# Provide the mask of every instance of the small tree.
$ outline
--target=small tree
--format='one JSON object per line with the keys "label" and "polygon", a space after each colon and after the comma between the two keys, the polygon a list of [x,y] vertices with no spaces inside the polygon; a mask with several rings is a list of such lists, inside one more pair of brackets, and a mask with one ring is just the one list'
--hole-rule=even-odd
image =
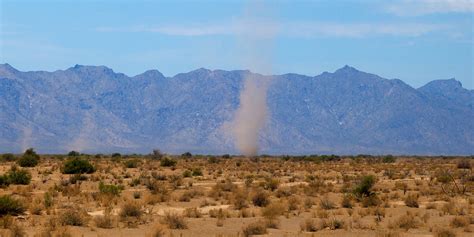
{"label": "small tree", "polygon": [[70,151],[68,154],[68,156],[74,157],[79,156],[80,156],[80,153],[76,151]]}
{"label": "small tree", "polygon": [[152,159],[159,160],[163,158],[163,153],[158,149],[154,149],[152,152],[151,157]]}
{"label": "small tree", "polygon": [[34,150],[33,148],[28,148],[24,153],[22,157],[18,160],[18,164],[22,167],[35,167],[39,162],[40,157],[39,156]]}

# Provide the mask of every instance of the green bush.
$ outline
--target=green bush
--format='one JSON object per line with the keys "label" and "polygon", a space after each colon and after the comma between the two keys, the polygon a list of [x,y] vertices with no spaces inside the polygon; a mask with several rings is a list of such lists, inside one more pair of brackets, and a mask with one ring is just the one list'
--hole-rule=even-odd
{"label": "green bush", "polygon": [[34,150],[33,148],[29,148],[31,149],[27,149],[20,159],[17,160],[18,164],[22,167],[35,167],[39,162],[40,157],[39,156]]}
{"label": "green bush", "polygon": [[18,200],[13,198],[9,195],[2,195],[4,196],[0,196],[0,216],[11,215],[16,215],[23,214],[25,210],[25,206]]}
{"label": "green bush", "polygon": [[363,176],[358,186],[353,190],[353,192],[357,198],[362,199],[360,198],[371,196],[375,194],[372,192],[372,188],[376,181],[375,177],[373,175]]}
{"label": "green bush", "polygon": [[59,222],[63,225],[76,226],[82,226],[84,225],[86,221],[85,220],[81,215],[78,210],[74,209],[68,209],[61,214],[59,218]]}
{"label": "green bush", "polygon": [[0,175],[0,187],[2,188],[8,186],[10,184],[8,178],[8,176],[6,175]]}
{"label": "green bush", "polygon": [[383,157],[382,162],[385,163],[393,163],[397,160],[396,159],[395,157],[391,155],[386,155],[388,156]]}
{"label": "green bush", "polygon": [[252,201],[254,205],[259,207],[263,207],[267,206],[270,202],[269,196],[266,192],[262,191],[258,191],[253,195],[252,200]]}
{"label": "green bush", "polygon": [[188,177],[192,177],[193,172],[190,170],[185,170],[183,173],[183,177],[186,177],[184,178]]}
{"label": "green bush", "polygon": [[139,163],[139,160],[135,159],[129,159],[131,160],[126,160],[124,163],[125,167],[128,168],[137,168]]}
{"label": "green bush", "polygon": [[116,196],[119,196],[121,191],[124,189],[122,188],[124,187],[115,185],[109,184],[111,185],[105,184],[102,182],[100,182],[99,185],[99,189],[100,193],[105,194]]}
{"label": "green bush", "polygon": [[2,161],[14,161],[16,159],[15,155],[14,155],[10,153],[5,153],[7,154],[3,154],[2,157]]}
{"label": "green bush", "polygon": [[87,173],[89,174],[95,172],[95,169],[89,161],[82,159],[76,158],[71,159],[65,162],[62,171],[62,173],[67,174],[82,174]]}
{"label": "green bush", "polygon": [[7,176],[7,182],[10,184],[15,184],[26,185],[30,183],[32,177],[30,173],[26,170],[17,169],[16,166],[12,166],[11,170],[7,173],[6,178]]}
{"label": "green bush", "polygon": [[174,167],[176,165],[177,161],[173,159],[166,157],[160,160],[160,165],[163,167]]}
{"label": "green bush", "polygon": [[192,176],[203,176],[203,172],[202,172],[201,168],[194,168],[192,171]]}

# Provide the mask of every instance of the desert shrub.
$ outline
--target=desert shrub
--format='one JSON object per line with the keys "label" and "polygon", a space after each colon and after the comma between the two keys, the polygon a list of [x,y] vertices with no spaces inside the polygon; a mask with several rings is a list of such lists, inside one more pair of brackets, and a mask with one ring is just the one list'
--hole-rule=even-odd
{"label": "desert shrub", "polygon": [[237,190],[234,195],[232,201],[232,202],[234,209],[239,210],[243,209],[248,207],[248,203],[247,201],[248,197],[248,193],[246,191],[242,190]]}
{"label": "desert shrub", "polygon": [[189,178],[187,177],[192,177],[192,171],[190,170],[185,170],[182,175],[184,176],[182,177]]}
{"label": "desert shrub", "polygon": [[470,222],[469,218],[467,217],[456,216],[451,220],[450,225],[455,228],[457,228],[469,226]]}
{"label": "desert shrub", "polygon": [[139,160],[135,159],[128,159],[130,160],[126,160],[124,163],[125,167],[128,168],[137,168],[139,163]]}
{"label": "desert shrub", "polygon": [[283,215],[286,209],[285,205],[284,205],[281,203],[276,203],[276,202],[268,205],[262,209],[262,216],[268,219],[274,219],[281,215]]}
{"label": "desert shrub", "polygon": [[10,184],[15,184],[26,185],[30,183],[32,177],[30,173],[26,170],[19,169],[15,166],[12,166],[10,171],[6,174],[7,182]]}
{"label": "desert shrub", "polygon": [[203,172],[202,172],[201,168],[194,168],[192,171],[192,176],[203,176]]}
{"label": "desert shrub", "polygon": [[191,158],[192,156],[193,155],[189,152],[186,152],[182,154],[181,157],[186,158]]}
{"label": "desert shrub", "polygon": [[353,206],[352,200],[350,196],[351,195],[346,195],[348,194],[344,195],[342,200],[341,202],[341,206],[344,208],[352,208]]}
{"label": "desert shrub", "polygon": [[370,195],[372,196],[368,196],[362,197],[361,202],[363,207],[367,207],[376,206],[380,204],[381,202],[379,198],[375,195]]}
{"label": "desert shrub", "polygon": [[296,196],[290,196],[288,199],[288,210],[291,211],[298,210],[300,208],[301,204],[301,202],[302,202],[300,198]]}
{"label": "desert shrub", "polygon": [[2,161],[8,161],[6,162],[14,161],[16,159],[15,155],[14,155],[10,153],[5,153],[7,154],[3,154],[1,158]]}
{"label": "desert shrub", "polygon": [[376,181],[375,177],[372,175],[368,175],[370,176],[363,176],[360,182],[353,191],[353,192],[359,199],[363,197],[367,197],[373,195],[372,189]]}
{"label": "desert shrub", "polygon": [[208,158],[208,163],[212,164],[216,164],[220,162],[220,161],[216,156],[212,156]]}
{"label": "desert shrub", "polygon": [[159,225],[155,227],[151,235],[151,237],[165,237],[165,228],[163,226]]}
{"label": "desert shrub", "polygon": [[160,159],[160,165],[163,167],[174,167],[176,165],[177,161],[171,158],[167,157]]}
{"label": "desert shrub", "polygon": [[40,157],[39,156],[34,150],[33,148],[30,148],[26,150],[20,159],[18,159],[17,163],[22,167],[35,167],[39,162]]}
{"label": "desert shrub", "polygon": [[186,217],[191,218],[200,218],[202,217],[202,213],[196,208],[195,207],[193,208],[186,208],[184,214]]}
{"label": "desert shrub", "polygon": [[223,219],[224,218],[228,218],[230,217],[230,213],[228,211],[221,208],[217,208],[219,209],[213,209],[209,210],[209,216],[212,218],[219,218]]}
{"label": "desert shrub", "polygon": [[123,190],[123,186],[110,184],[105,184],[102,182],[100,182],[99,185],[99,190],[101,194],[103,194],[115,196],[119,196],[121,191]]}
{"label": "desert shrub", "polygon": [[53,196],[50,192],[45,192],[43,197],[44,201],[44,204],[45,208],[49,208],[53,206],[54,203]]}
{"label": "desert shrub", "polygon": [[274,178],[267,177],[264,182],[263,185],[264,189],[268,190],[273,191],[277,189],[279,185],[279,180]]}
{"label": "desert shrub", "polygon": [[315,232],[319,230],[319,226],[316,220],[308,218],[309,219],[305,219],[305,221],[300,224],[300,227],[302,231],[311,232]]}
{"label": "desert shrub", "polygon": [[36,215],[41,215],[43,208],[43,206],[40,199],[35,199],[30,205],[29,210],[31,214]]}
{"label": "desert shrub", "polygon": [[415,218],[412,214],[408,213],[406,214],[401,216],[397,219],[395,223],[396,227],[407,230],[417,228],[420,224],[417,218],[416,220]]}
{"label": "desert shrub", "polygon": [[11,215],[16,215],[23,214],[25,210],[25,207],[23,203],[22,203],[18,200],[13,198],[9,195],[2,195],[4,196],[0,196],[0,216]]}
{"label": "desert shrub", "polygon": [[17,224],[16,220],[15,222],[14,220],[9,227],[8,225],[9,235],[9,236],[14,237],[25,237],[27,236],[26,232],[22,226]]}
{"label": "desert shrub", "polygon": [[407,195],[407,196],[404,201],[406,206],[414,208],[418,208],[419,207],[418,200],[418,195],[414,194],[411,194]]}
{"label": "desert shrub", "polygon": [[113,153],[111,156],[111,158],[116,158],[114,159],[120,158],[123,156],[119,153]]}
{"label": "desert shrub", "polygon": [[403,191],[403,192],[405,195],[408,190],[408,186],[407,183],[403,182],[396,182],[395,184],[395,188],[396,188]]}
{"label": "desert shrub", "polygon": [[460,160],[457,164],[457,168],[460,169],[471,169],[472,166],[470,160],[466,159],[464,159]]}
{"label": "desert shrub", "polygon": [[236,191],[238,187],[229,179],[227,179],[216,183],[216,185],[212,187],[212,189],[210,193],[209,194],[210,197],[217,198],[222,197],[228,193],[230,192],[234,192]]}
{"label": "desert shrub", "polygon": [[65,162],[62,169],[62,173],[67,174],[83,174],[85,173],[89,174],[95,172],[95,169],[92,164],[91,165],[89,161],[82,159],[78,158],[74,158]]}
{"label": "desert shrub", "polygon": [[134,217],[139,218],[141,217],[143,213],[139,204],[134,202],[127,202],[122,205],[119,215],[123,218],[130,217]]}
{"label": "desert shrub", "polygon": [[335,207],[334,201],[333,203],[328,197],[323,197],[320,201],[320,207],[323,209],[327,210],[334,209]]}
{"label": "desert shrub", "polygon": [[456,235],[452,230],[448,229],[439,229],[441,230],[437,230],[435,234],[436,237],[456,237]]}
{"label": "desert shrub", "polygon": [[6,175],[0,175],[0,188],[3,188],[9,185],[10,183],[9,184],[8,176]]}
{"label": "desert shrub", "polygon": [[149,191],[150,189],[151,194],[158,195],[159,195],[162,197],[163,201],[166,201],[168,198],[170,193],[165,183],[159,181],[147,179],[145,182],[145,186],[146,186]]}
{"label": "desert shrub", "polygon": [[259,190],[253,195],[252,200],[253,204],[256,206],[260,207],[264,207],[268,205],[270,201],[269,199],[269,195],[265,192],[261,190]]}
{"label": "desert shrub", "polygon": [[325,222],[325,226],[326,224],[328,228],[329,227],[332,230],[340,229],[344,228],[344,221],[336,218],[334,218],[329,221],[330,222]]}
{"label": "desert shrub", "polygon": [[249,237],[255,235],[262,235],[267,233],[267,228],[265,223],[261,222],[254,222],[256,223],[252,223],[244,227],[242,231],[244,236],[247,237]]}
{"label": "desert shrub", "polygon": [[85,224],[85,220],[84,219],[81,215],[78,210],[74,209],[66,209],[60,216],[59,221],[61,224],[62,225],[79,226],[83,226]]}
{"label": "desert shrub", "polygon": [[110,215],[107,214],[103,216],[96,216],[94,217],[94,221],[95,225],[99,228],[108,229],[110,229],[114,227],[113,225],[113,221]]}
{"label": "desert shrub", "polygon": [[391,155],[386,155],[388,156],[384,156],[382,160],[383,163],[393,163],[397,160],[396,159],[395,157]]}
{"label": "desert shrub", "polygon": [[69,177],[69,183],[74,184],[75,184],[79,181],[84,181],[88,179],[87,176],[80,174],[75,174]]}
{"label": "desert shrub", "polygon": [[166,213],[163,219],[163,221],[167,226],[168,224],[168,228],[173,229],[187,229],[187,224],[183,216],[180,215],[176,213],[167,212],[169,213]]}

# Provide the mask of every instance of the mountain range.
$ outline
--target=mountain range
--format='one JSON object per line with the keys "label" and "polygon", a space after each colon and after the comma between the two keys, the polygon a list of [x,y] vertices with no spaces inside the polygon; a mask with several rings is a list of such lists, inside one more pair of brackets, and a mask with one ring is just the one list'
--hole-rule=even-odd
{"label": "mountain range", "polygon": [[0,152],[20,152],[29,147],[33,147],[41,153],[62,153],[72,150],[84,152],[110,152],[147,153],[156,148],[173,153],[183,152],[221,154],[226,153],[235,154],[240,152],[235,148],[231,131],[234,114],[239,105],[239,95],[246,77],[269,81],[267,100],[269,117],[259,136],[260,153],[275,154],[380,154],[441,155],[474,155],[474,91],[463,88],[460,82],[454,79],[434,80],[419,88],[414,88],[397,79],[387,79],[346,66],[332,73],[326,72],[314,77],[296,74],[266,76],[243,70],[232,71],[200,69],[167,77],[155,69],[132,77],[103,66],[77,66],[52,72],[41,71],[21,72],[7,64],[0,64]]}

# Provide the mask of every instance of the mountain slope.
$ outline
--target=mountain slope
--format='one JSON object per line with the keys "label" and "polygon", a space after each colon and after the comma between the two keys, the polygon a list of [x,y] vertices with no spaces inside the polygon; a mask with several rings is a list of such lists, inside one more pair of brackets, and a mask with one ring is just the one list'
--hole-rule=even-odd
{"label": "mountain slope", "polygon": [[[251,75],[259,80],[267,80],[271,78],[245,71],[231,71],[199,69],[171,77],[164,77],[159,71],[151,70],[132,78],[103,66],[75,66],[68,69],[51,72],[20,72],[8,64],[0,65],[0,152],[18,152],[30,146],[37,148],[41,152],[65,152],[73,149],[85,152],[147,152],[156,147],[170,152],[237,153],[230,130],[234,113],[239,104],[239,94],[245,78]],[[326,73],[313,77],[295,74],[272,76],[267,97],[270,115],[267,123],[260,136],[262,153],[329,153],[348,154],[371,153],[414,154],[474,154],[473,91],[464,89],[456,80],[434,81],[416,90],[399,80],[389,80],[346,66],[333,73]]]}

